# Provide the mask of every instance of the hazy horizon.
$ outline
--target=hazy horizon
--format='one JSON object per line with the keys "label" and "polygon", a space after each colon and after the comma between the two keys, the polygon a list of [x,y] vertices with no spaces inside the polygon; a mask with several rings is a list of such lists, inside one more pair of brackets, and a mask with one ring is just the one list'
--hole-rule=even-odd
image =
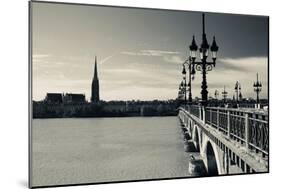
{"label": "hazy horizon", "polygon": [[[32,17],[33,51],[32,49],[33,100],[42,100],[48,92],[65,93],[81,93],[86,95],[86,99],[90,100],[91,86],[93,75],[94,56],[97,56],[101,100],[161,100],[176,99],[178,92],[178,86],[182,79],[182,64],[188,56],[192,35],[195,35],[197,46],[201,44],[202,31],[201,12],[175,11],[96,6],[74,5],[32,2]],[[228,98],[232,98],[236,81],[241,83],[243,97],[255,98],[256,94],[253,88],[253,84],[256,80],[256,73],[259,73],[259,79],[263,84],[260,98],[268,98],[268,18],[260,16],[251,16],[227,14],[206,13],[206,34],[210,45],[214,34],[219,48],[216,67],[207,74],[209,96],[214,97],[215,90],[219,90],[219,99],[225,85],[228,94]],[[192,90],[193,98],[197,97],[201,98],[201,89],[202,75],[198,71],[192,84]]]}

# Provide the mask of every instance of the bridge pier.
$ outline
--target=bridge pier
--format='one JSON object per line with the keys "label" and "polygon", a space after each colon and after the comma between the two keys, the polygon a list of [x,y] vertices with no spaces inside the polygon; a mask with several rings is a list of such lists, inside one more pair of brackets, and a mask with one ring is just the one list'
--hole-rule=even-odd
{"label": "bridge pier", "polygon": [[191,138],[191,137],[188,131],[184,132],[184,139],[186,140],[190,140]]}
{"label": "bridge pier", "polygon": [[184,146],[185,152],[198,152],[198,151],[195,146],[193,141],[192,140],[188,140],[184,142]]}
{"label": "bridge pier", "polygon": [[190,175],[195,176],[203,176],[207,175],[206,169],[203,161],[202,158],[198,157],[191,156],[190,158],[189,165],[189,170],[188,170]]}

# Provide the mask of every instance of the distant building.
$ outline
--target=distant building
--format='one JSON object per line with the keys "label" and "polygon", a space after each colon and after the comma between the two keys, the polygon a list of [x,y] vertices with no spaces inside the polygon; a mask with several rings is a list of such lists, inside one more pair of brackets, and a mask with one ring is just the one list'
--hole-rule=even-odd
{"label": "distant building", "polygon": [[78,94],[66,93],[63,97],[63,102],[66,103],[84,103],[86,102],[85,97],[85,95],[83,94]]}
{"label": "distant building", "polygon": [[95,60],[94,75],[92,82],[91,91],[91,101],[92,103],[96,103],[100,101],[99,94],[99,83],[97,69],[97,60],[95,55]]}
{"label": "distant building", "polygon": [[61,93],[47,93],[47,94],[44,100],[46,103],[58,104],[63,102],[63,97]]}

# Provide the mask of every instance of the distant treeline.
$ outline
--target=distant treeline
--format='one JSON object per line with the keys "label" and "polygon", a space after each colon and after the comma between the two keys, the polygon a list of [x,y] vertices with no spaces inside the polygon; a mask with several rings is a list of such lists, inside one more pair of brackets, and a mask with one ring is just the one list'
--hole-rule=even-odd
{"label": "distant treeline", "polygon": [[[181,105],[185,103],[183,100],[176,99],[178,100],[173,100],[161,101],[157,100],[149,101],[106,101],[101,101],[97,103],[84,102],[80,103],[51,103],[44,101],[38,101],[40,102],[33,101],[33,118],[59,118],[82,117],[118,117],[141,116],[177,116],[177,108]],[[221,107],[238,108],[236,107],[245,108],[254,108],[256,103],[254,100],[247,100],[245,99],[238,102],[234,100],[227,99],[226,101],[213,99],[208,101],[208,106],[217,107]],[[268,106],[268,99],[262,99],[260,103],[260,108]],[[200,104],[200,101],[195,101],[191,104]]]}
{"label": "distant treeline", "polygon": [[59,118],[82,117],[117,117],[140,116],[176,116],[177,112],[178,102],[174,100],[162,101],[155,100],[153,101],[108,101],[110,102],[101,101],[97,103],[91,103],[87,102],[83,103],[48,103],[43,101],[37,102],[33,101],[33,118]]}

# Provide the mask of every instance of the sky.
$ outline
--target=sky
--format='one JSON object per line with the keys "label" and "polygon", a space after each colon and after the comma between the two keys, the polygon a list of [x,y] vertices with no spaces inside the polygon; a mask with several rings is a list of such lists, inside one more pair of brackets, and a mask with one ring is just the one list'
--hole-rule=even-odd
{"label": "sky", "polygon": [[[202,42],[202,13],[198,12],[109,7],[32,2],[32,66],[33,100],[43,100],[47,92],[66,93],[82,93],[86,95],[86,99],[90,100],[92,77],[93,79],[95,55],[97,56],[100,91],[100,99],[105,100],[152,100],[157,99],[161,100],[176,99],[178,92],[178,86],[182,79],[182,63],[189,57],[189,46],[194,34],[198,47]],[[225,85],[229,99],[233,97],[236,80],[241,83],[243,97],[255,97],[253,86],[257,72],[262,83],[261,98],[269,98],[267,93],[268,87],[268,17],[227,14],[205,13],[205,28],[208,41],[210,45],[214,35],[219,48],[216,67],[207,74],[209,96],[214,96],[215,89],[219,91],[219,98],[223,98],[221,93]],[[198,70],[192,83],[192,91],[193,97],[200,97],[202,75]]]}

